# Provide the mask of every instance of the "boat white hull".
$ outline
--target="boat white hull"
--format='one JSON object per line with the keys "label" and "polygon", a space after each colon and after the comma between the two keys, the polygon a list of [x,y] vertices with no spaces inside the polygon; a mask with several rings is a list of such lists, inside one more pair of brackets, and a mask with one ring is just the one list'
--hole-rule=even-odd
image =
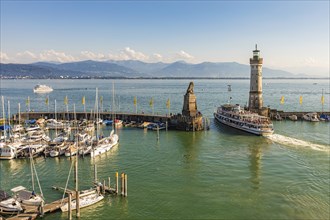
{"label": "boat white hull", "polygon": [[19,202],[14,199],[15,198],[10,198],[6,200],[0,202],[0,212],[5,213],[21,212],[23,210]]}
{"label": "boat white hull", "polygon": [[267,131],[258,129],[253,129],[248,127],[244,125],[242,126],[231,123],[217,116],[216,112],[214,115],[214,116],[216,120],[217,121],[223,124],[236,129],[246,132],[256,135],[261,136],[267,136],[272,135],[274,131],[272,130]]}
{"label": "boat white hull", "polygon": [[118,145],[119,141],[118,135],[116,134],[114,134],[111,138],[113,139],[109,142],[111,143],[102,144],[95,149],[93,150],[91,150],[91,157],[94,157],[100,155],[109,151],[114,147]]}
{"label": "boat white hull", "polygon": [[[103,195],[99,195],[96,193],[91,195],[85,196],[82,195],[80,198],[79,205],[80,203],[80,208],[82,208],[87,207],[96,203],[104,199],[104,197]],[[65,203],[64,205],[60,207],[62,212],[67,212],[68,210],[68,203]],[[76,208],[76,200],[72,200],[74,201],[71,201],[71,210],[75,210]]]}
{"label": "boat white hull", "polygon": [[40,196],[36,196],[27,200],[22,200],[21,203],[27,205],[36,206],[40,205],[43,200]]}

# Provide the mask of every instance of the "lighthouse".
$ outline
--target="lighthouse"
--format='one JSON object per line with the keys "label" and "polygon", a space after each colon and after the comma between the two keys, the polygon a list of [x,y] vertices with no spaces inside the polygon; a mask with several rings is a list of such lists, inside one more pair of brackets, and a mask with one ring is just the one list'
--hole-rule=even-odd
{"label": "lighthouse", "polygon": [[249,110],[258,112],[263,108],[262,87],[262,70],[263,58],[260,57],[260,50],[257,49],[257,44],[254,51],[253,49],[253,58],[250,58],[250,65],[251,69],[250,82],[249,102],[248,106]]}

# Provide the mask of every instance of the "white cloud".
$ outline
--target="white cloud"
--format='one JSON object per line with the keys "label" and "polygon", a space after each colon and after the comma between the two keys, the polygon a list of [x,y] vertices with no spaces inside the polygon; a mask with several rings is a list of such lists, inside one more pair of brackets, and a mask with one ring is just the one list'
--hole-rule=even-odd
{"label": "white cloud", "polygon": [[71,62],[86,60],[85,59],[102,61],[110,59],[111,60],[138,60],[146,62],[174,62],[180,60],[184,60],[190,62],[194,61],[195,58],[193,56],[182,50],[178,52],[166,55],[158,53],[154,53],[150,55],[147,55],[142,52],[133,49],[129,47],[123,49],[116,52],[118,53],[111,53],[107,54],[90,51],[82,51],[77,54],[69,54],[65,52],[61,51],[56,51],[52,49],[39,52],[34,52],[28,51],[20,52],[13,56],[9,59],[7,54],[1,52],[1,61],[13,61],[17,63],[29,63],[41,61]]}
{"label": "white cloud", "polygon": [[151,55],[153,56],[150,57],[150,61],[153,62],[158,62],[163,61],[163,56],[161,54],[155,53]]}
{"label": "white cloud", "polygon": [[92,60],[103,60],[107,58],[104,54],[100,53],[96,54],[90,51],[81,51],[81,54],[82,58],[86,58]]}
{"label": "white cloud", "polygon": [[33,52],[27,51],[23,51],[25,52],[20,52],[16,54],[16,58],[17,57],[20,59],[32,59],[34,60],[38,58],[37,55],[36,56]]}
{"label": "white cloud", "polygon": [[182,59],[188,60],[193,59],[194,59],[194,57],[186,52],[182,50],[176,53],[177,58]]}
{"label": "white cloud", "polygon": [[128,60],[136,60],[145,61],[149,59],[149,57],[141,52],[136,51],[128,47],[124,48],[126,49],[120,51],[119,58],[119,59]]}
{"label": "white cloud", "polygon": [[68,55],[63,52],[58,52],[52,49],[50,50],[41,52],[39,56],[40,60],[45,61],[51,61],[66,62],[70,62],[77,61],[77,59],[71,55]]}
{"label": "white cloud", "polygon": [[6,62],[10,60],[7,54],[1,51],[0,52],[0,63]]}

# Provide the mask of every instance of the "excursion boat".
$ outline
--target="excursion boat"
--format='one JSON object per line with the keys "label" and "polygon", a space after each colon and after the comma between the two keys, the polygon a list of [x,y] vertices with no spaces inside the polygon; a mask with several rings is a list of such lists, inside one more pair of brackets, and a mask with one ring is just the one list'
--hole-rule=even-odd
{"label": "excursion boat", "polygon": [[261,116],[255,113],[249,112],[251,111],[246,111],[241,109],[240,105],[225,104],[217,108],[217,110],[214,114],[215,120],[225,125],[253,134],[261,136],[267,136],[272,135],[274,131],[272,121],[267,117]]}
{"label": "excursion boat", "polygon": [[33,90],[35,94],[36,93],[48,93],[53,91],[54,90],[50,87],[46,85],[41,85],[39,84],[35,86]]}

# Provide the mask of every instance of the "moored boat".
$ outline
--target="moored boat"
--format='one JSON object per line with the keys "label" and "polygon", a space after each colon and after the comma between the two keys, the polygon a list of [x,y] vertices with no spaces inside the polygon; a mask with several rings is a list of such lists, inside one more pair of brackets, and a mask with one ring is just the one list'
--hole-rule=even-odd
{"label": "moored boat", "polygon": [[[99,194],[94,190],[88,193],[84,193],[87,195],[82,194],[79,198],[79,207],[82,208],[90,206],[104,199],[104,196],[100,194]],[[68,204],[69,203],[66,203],[60,207],[62,212],[67,212],[69,207]],[[71,210],[75,210],[77,205],[76,202],[76,200],[72,200],[74,201],[71,201]]]}
{"label": "moored boat", "polygon": [[11,197],[9,194],[2,190],[0,190],[0,213],[5,214],[12,214],[17,213],[23,211],[23,210],[20,203],[16,200],[16,198]]}
{"label": "moored boat", "polygon": [[304,115],[303,114],[303,119],[307,121],[314,122],[319,122],[319,120],[317,116],[317,113],[315,112],[311,113],[308,113]]}
{"label": "moored boat", "polygon": [[298,119],[296,115],[291,115],[290,114],[289,119],[293,121],[297,121],[297,119]]}
{"label": "moored boat", "polygon": [[36,192],[32,191],[33,192],[26,190],[26,188],[22,186],[19,186],[12,189],[10,190],[14,193],[17,198],[17,200],[23,204],[27,205],[36,206],[40,205],[43,200],[42,197],[34,193]]}
{"label": "moored boat", "polygon": [[109,151],[113,147],[119,144],[119,139],[118,135],[114,133],[114,130],[112,130],[109,137],[106,137],[96,141],[93,144],[91,152],[91,157],[94,157]]}
{"label": "moored boat", "polygon": [[239,105],[226,104],[217,108],[217,110],[214,114],[215,120],[225,125],[253,134],[261,136],[267,136],[273,134],[274,131],[272,121],[267,117],[261,116],[255,113],[248,111],[242,110]]}

